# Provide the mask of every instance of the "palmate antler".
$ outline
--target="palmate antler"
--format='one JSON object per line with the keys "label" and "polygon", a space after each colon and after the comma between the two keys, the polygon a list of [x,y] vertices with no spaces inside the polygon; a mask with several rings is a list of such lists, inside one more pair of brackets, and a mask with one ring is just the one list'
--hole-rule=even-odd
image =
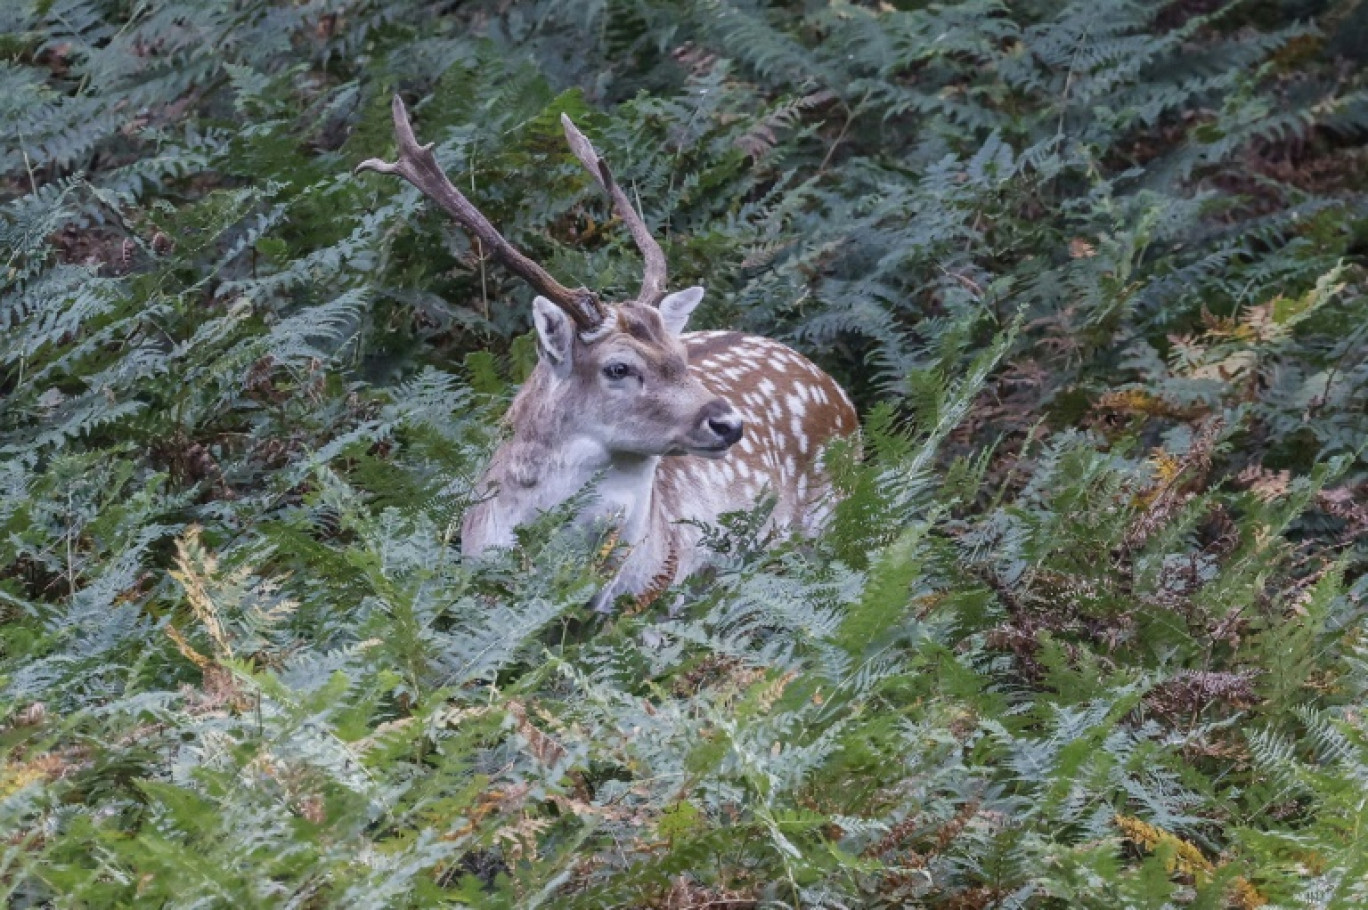
{"label": "palmate antler", "polygon": [[616,183],[607,162],[597,154],[589,140],[581,133],[566,114],[561,114],[561,120],[568,143],[576,156],[611,198],[616,212],[628,228],[645,261],[645,273],[637,302],[652,306],[657,305],[666,293],[667,265],[663,251],[634,207],[623,191]]}
{"label": "palmate antler", "polygon": [[361,162],[356,168],[357,173],[368,170],[402,177],[435,202],[458,223],[476,235],[486,249],[512,271],[526,280],[541,294],[562,308],[572,319],[581,332],[592,333],[607,320],[608,310],[596,293],[584,288],[570,289],[563,286],[539,265],[508,242],[450,181],[437,163],[433,151],[434,144],[419,145],[402,99],[396,94],[392,103],[393,120],[398,141],[398,159],[392,163],[376,158]]}
{"label": "palmate antler", "polygon": [[[560,284],[545,270],[507,241],[452,183],[436,162],[432,143],[419,145],[402,99],[396,94],[391,105],[398,144],[398,157],[394,163],[374,158],[361,162],[355,169],[401,176],[435,202],[459,224],[474,234],[497,260],[530,283],[535,290],[566,311],[584,337],[596,335],[608,318],[609,310],[596,293],[584,287],[569,289]],[[645,275],[638,300],[655,306],[665,294],[666,266],[665,256],[643,221],[614,180],[609,167],[566,115],[561,116],[570,148],[610,196],[619,216],[628,228],[645,259]]]}

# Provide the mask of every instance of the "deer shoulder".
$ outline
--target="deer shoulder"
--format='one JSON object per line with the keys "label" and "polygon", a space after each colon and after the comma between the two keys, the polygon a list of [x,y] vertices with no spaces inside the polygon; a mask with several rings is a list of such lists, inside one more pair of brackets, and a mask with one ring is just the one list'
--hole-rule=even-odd
{"label": "deer shoulder", "polygon": [[704,295],[698,286],[667,294],[665,255],[594,149],[568,118],[562,117],[571,150],[605,191],[642,252],[646,271],[636,298],[610,304],[589,288],[567,289],[505,240],[439,169],[430,145],[418,145],[402,101],[397,96],[392,107],[400,154],[394,163],[371,159],[357,168],[402,176],[481,240],[483,248],[539,291],[532,305],[539,361],[508,411],[509,438],[496,450],[479,485],[482,500],[468,511],[462,526],[462,552],[470,557],[515,543],[515,529],[580,493],[587,493],[579,521],[612,526],[626,554],[615,579],[595,600],[602,607],[620,593],[643,594],[696,570],[708,561],[700,527],[727,513],[750,510],[768,496],[775,500],[769,527],[780,532],[816,533],[829,515],[833,495],[820,458],[829,441],[858,431],[856,413],[838,384],[806,358],[777,341],[734,332],[685,332],[688,319]]}
{"label": "deer shoulder", "polygon": [[771,527],[815,534],[824,526],[833,503],[831,487],[821,461],[828,442],[858,432],[856,412],[841,386],[803,355],[776,341],[759,336],[723,331],[686,333],[683,337],[691,368],[705,388],[734,407],[747,429],[725,457],[711,462],[694,459],[669,460],[661,466],[660,487],[663,498],[677,500],[679,513],[705,512],[705,520],[728,512],[752,509],[766,494],[774,497]]}

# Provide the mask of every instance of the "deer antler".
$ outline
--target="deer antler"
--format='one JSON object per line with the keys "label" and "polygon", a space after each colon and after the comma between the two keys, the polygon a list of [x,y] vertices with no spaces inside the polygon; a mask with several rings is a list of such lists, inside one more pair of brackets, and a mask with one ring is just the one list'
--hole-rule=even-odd
{"label": "deer antler", "polygon": [[392,163],[376,158],[360,162],[355,172],[368,171],[401,176],[435,202],[458,223],[473,233],[488,250],[509,269],[520,276],[569,315],[582,333],[592,334],[605,323],[609,311],[596,294],[586,288],[568,289],[555,280],[550,274],[508,242],[450,181],[438,164],[433,153],[433,143],[418,144],[403,100],[396,93],[392,103],[393,120],[398,142],[398,159]]}
{"label": "deer antler", "polygon": [[607,162],[596,152],[592,145],[565,113],[561,118],[568,143],[575,155],[611,198],[616,212],[628,228],[645,261],[645,273],[637,301],[652,306],[657,305],[666,293],[667,265],[663,251],[624,192],[616,183]]}

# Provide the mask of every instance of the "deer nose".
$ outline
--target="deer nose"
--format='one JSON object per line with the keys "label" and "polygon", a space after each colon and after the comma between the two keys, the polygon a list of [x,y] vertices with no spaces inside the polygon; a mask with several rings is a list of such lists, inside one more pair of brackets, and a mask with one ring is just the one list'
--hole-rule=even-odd
{"label": "deer nose", "polygon": [[704,422],[708,430],[718,437],[724,446],[732,446],[742,437],[744,425],[742,418],[727,402],[717,399],[704,408]]}
{"label": "deer nose", "polygon": [[742,420],[738,417],[731,416],[723,419],[709,418],[708,427],[728,446],[735,444],[742,437],[744,424]]}

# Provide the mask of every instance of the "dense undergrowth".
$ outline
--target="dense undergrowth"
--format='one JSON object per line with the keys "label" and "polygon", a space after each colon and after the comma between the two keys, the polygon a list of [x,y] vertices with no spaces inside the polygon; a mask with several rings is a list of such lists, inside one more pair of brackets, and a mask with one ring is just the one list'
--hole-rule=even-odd
{"label": "dense undergrowth", "polygon": [[[1364,293],[1368,2],[751,2],[732,0],[464,3],[411,0],[14,0],[0,7],[0,328],[0,890],[12,906],[1094,907],[1361,907],[1368,903],[1368,659],[1363,602],[1368,589],[1368,300]],[[641,268],[629,241],[562,145],[557,116],[568,110],[609,156],[667,247],[674,284],[709,287],[694,325],[758,330],[805,350],[853,390],[866,424],[864,458],[835,457],[848,498],[823,540],[765,546],[747,515],[718,532],[719,568],[639,613],[592,621],[582,608],[602,568],[550,519],[503,562],[474,572],[461,563],[456,529],[512,388],[528,366],[528,294],[399,182],[350,172],[360,159],[392,150],[387,99],[401,91],[445,167],[507,234],[565,278],[611,292],[634,289]]]}

